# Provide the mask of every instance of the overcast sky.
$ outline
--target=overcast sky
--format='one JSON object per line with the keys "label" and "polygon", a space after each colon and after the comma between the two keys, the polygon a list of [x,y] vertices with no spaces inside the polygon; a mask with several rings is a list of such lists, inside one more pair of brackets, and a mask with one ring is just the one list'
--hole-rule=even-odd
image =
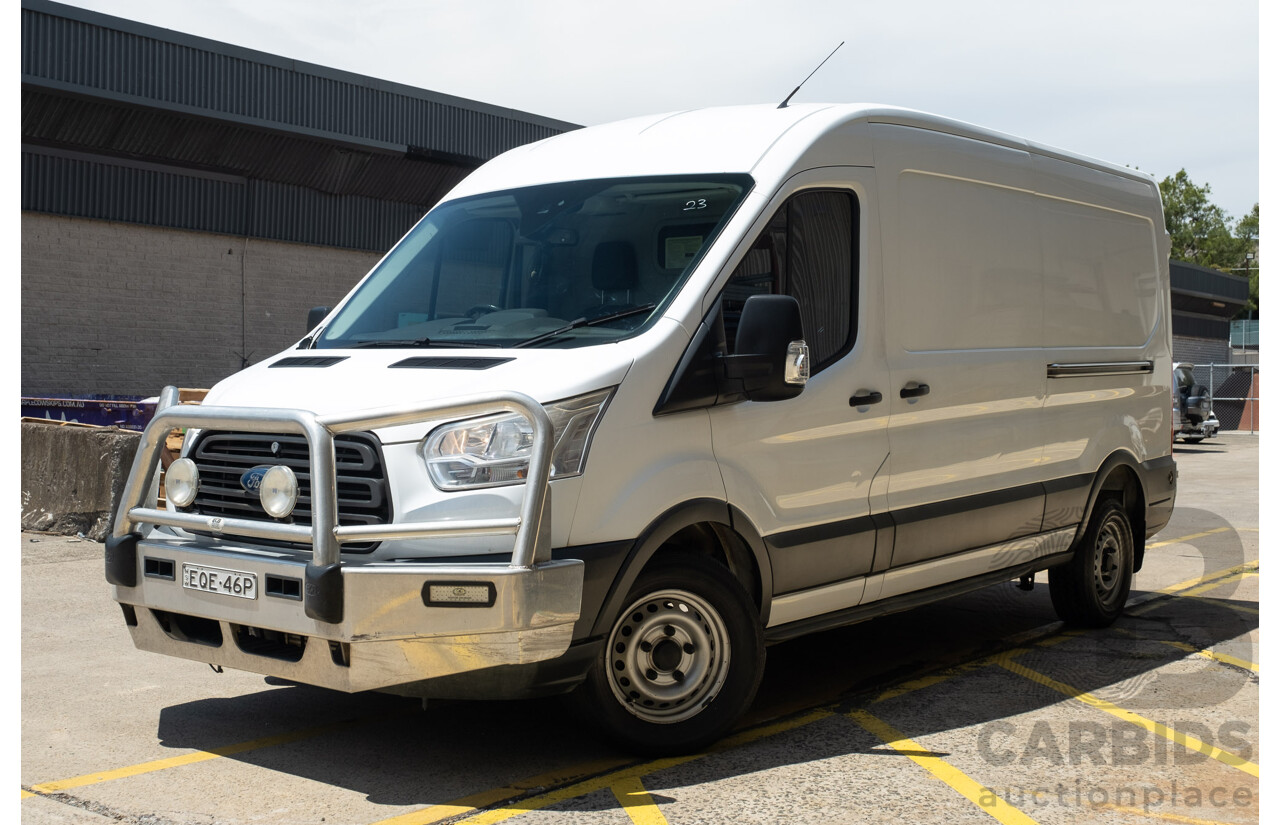
{"label": "overcast sky", "polygon": [[846,44],[795,98],[807,102],[875,102],[923,109],[1165,176],[1185,167],[1195,182],[1211,184],[1215,201],[1239,218],[1259,199],[1259,72],[1258,3],[1253,0],[1073,0],[1069,2],[901,0],[873,3],[860,0],[676,0],[362,0],[71,0],[72,5],[314,63],[586,125],[637,115],[713,105],[780,101],[843,39]]}

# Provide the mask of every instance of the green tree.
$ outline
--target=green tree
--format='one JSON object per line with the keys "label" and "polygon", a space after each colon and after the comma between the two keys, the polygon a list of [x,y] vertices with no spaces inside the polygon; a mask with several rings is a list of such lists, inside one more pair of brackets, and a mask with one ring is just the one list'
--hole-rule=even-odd
{"label": "green tree", "polygon": [[1225,211],[1210,200],[1211,188],[1208,184],[1198,186],[1182,168],[1176,175],[1164,178],[1159,185],[1164,207],[1166,228],[1172,243],[1171,254],[1173,258],[1215,268],[1226,269],[1234,264],[1236,240],[1229,226],[1229,218]]}
{"label": "green tree", "polygon": [[1259,261],[1258,257],[1259,239],[1259,206],[1256,202],[1250,213],[1239,220],[1236,225],[1234,234],[1239,244],[1239,252],[1242,259],[1239,264],[1247,273],[1249,278],[1250,301],[1246,311],[1255,313],[1258,309],[1259,291]]}
{"label": "green tree", "polygon": [[1258,258],[1259,208],[1257,203],[1249,214],[1234,223],[1228,214],[1211,200],[1211,188],[1208,184],[1198,185],[1183,169],[1159,182],[1159,187],[1164,206],[1166,228],[1171,240],[1171,257],[1239,275],[1250,274],[1250,303],[1245,312],[1257,310],[1259,266]]}

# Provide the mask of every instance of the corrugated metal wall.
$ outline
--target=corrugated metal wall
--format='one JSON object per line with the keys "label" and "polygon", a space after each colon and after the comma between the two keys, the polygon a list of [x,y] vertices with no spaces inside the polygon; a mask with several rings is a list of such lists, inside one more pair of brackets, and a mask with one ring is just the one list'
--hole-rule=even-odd
{"label": "corrugated metal wall", "polygon": [[42,0],[22,0],[22,209],[37,212],[383,252],[478,163],[510,148],[572,129],[574,125],[313,65]]}
{"label": "corrugated metal wall", "polygon": [[22,70],[24,82],[35,79],[261,122],[281,124],[394,145],[411,145],[487,159],[507,149],[577,127],[572,124],[503,109],[308,64],[54,4],[28,0],[22,8]]}
{"label": "corrugated metal wall", "polygon": [[207,175],[180,169],[161,169],[103,159],[58,156],[31,149],[22,154],[22,210],[372,251],[386,251],[425,211],[425,207],[364,197],[330,195],[307,188],[263,180]]}

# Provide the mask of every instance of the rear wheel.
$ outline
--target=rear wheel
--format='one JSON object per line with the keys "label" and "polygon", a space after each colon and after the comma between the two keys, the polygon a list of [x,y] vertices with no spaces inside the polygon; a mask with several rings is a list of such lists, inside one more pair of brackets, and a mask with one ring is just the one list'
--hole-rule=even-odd
{"label": "rear wheel", "polygon": [[648,754],[682,753],[700,749],[724,735],[752,702],[763,670],[764,652],[762,631],[755,607],[737,580],[724,567],[704,557],[691,555],[644,572],[628,595],[627,606],[613,621],[603,650],[582,688],[590,710],[605,734],[629,749]]}
{"label": "rear wheel", "polygon": [[1134,553],[1133,533],[1127,513],[1117,500],[1107,499],[1098,502],[1089,524],[1071,561],[1049,571],[1050,594],[1054,608],[1061,619],[1068,624],[1087,627],[1107,627],[1121,615],[1129,593],[1133,571]]}

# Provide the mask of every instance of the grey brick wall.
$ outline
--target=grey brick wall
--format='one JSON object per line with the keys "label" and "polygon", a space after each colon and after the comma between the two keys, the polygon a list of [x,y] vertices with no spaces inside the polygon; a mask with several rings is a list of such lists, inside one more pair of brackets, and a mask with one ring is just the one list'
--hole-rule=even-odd
{"label": "grey brick wall", "polygon": [[166,384],[203,388],[290,345],[303,334],[309,307],[335,304],[381,256],[373,253],[24,212],[22,218],[22,395],[39,396],[92,393],[154,395]]}
{"label": "grey brick wall", "polygon": [[1229,362],[1229,341],[1195,338],[1184,336],[1173,336],[1173,358],[1175,362],[1186,362],[1194,364],[1224,364]]}

